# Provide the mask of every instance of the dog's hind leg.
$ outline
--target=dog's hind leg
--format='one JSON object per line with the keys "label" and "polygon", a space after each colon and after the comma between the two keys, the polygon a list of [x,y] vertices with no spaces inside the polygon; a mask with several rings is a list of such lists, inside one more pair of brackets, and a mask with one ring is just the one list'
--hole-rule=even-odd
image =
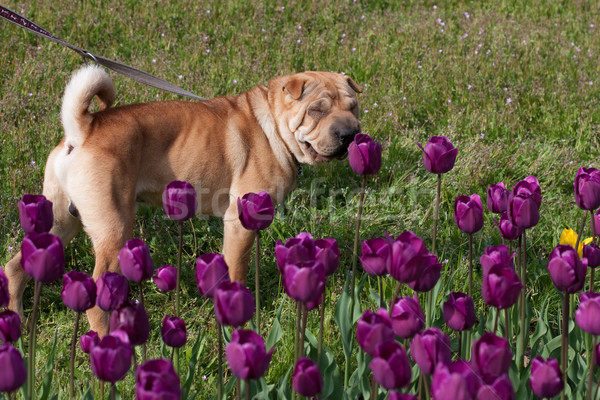
{"label": "dog's hind leg", "polygon": [[[78,232],[81,228],[81,224],[79,220],[69,212],[70,202],[59,182],[55,174],[54,163],[63,146],[58,146],[51,153],[48,159],[46,167],[43,189],[44,196],[53,203],[53,213],[54,219],[53,226],[50,232],[60,238],[64,247],[68,244]],[[24,270],[21,264],[21,251],[5,265],[6,274],[9,280],[9,287],[10,301],[9,308],[19,314],[23,321],[23,293],[27,283],[31,278]]]}

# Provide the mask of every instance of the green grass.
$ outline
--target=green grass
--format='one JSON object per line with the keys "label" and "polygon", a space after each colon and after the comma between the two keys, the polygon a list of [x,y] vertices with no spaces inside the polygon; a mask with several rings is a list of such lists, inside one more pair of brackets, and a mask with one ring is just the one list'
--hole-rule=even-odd
{"label": "green grass", "polygon": [[[460,1],[421,2],[417,1],[320,2],[300,1],[285,3],[241,1],[177,1],[70,2],[61,0],[50,2],[5,2],[5,6],[27,17],[60,38],[96,53],[125,63],[175,83],[203,97],[241,93],[278,75],[305,70],[323,70],[348,73],[364,90],[360,96],[362,129],[384,145],[384,166],[378,175],[369,181],[361,239],[412,230],[430,244],[435,178],[425,171],[416,141],[423,143],[432,135],[447,135],[460,150],[455,169],[444,177],[438,241],[439,255],[453,275],[452,289],[464,289],[467,262],[466,236],[457,229],[451,216],[454,196],[478,192],[484,200],[487,185],[503,180],[507,187],[530,174],[539,178],[544,198],[541,221],[529,234],[530,286],[535,310],[550,296],[551,325],[556,328],[559,297],[545,271],[546,260],[564,227],[575,227],[583,214],[573,202],[572,183],[578,167],[599,166],[600,148],[599,11],[585,2],[519,1],[478,2]],[[0,264],[4,264],[18,251],[22,237],[15,203],[25,193],[41,193],[45,158],[63,134],[59,120],[60,100],[67,80],[83,62],[76,53],[0,20]],[[283,293],[273,254],[274,243],[308,230],[316,237],[335,237],[342,251],[341,267],[331,283],[330,305],[339,297],[352,257],[353,225],[357,210],[360,181],[343,160],[316,168],[305,167],[297,188],[279,209],[274,224],[262,235],[262,313],[271,319],[282,302],[284,335],[276,350],[267,381],[274,383],[287,372],[292,360],[294,309]],[[210,218],[185,224],[183,307],[192,338],[200,332],[213,332],[211,308],[196,294],[193,262],[200,253],[220,250],[222,235],[221,221]],[[73,316],[61,303],[58,283],[45,287],[38,330],[41,352],[37,359],[41,369],[56,330],[59,336],[56,385],[63,395],[67,387],[68,344]],[[156,266],[176,262],[176,228],[160,210],[141,208],[135,233],[149,243]],[[111,73],[117,89],[117,104],[177,98]],[[213,392],[216,371],[214,335],[208,335],[199,367],[194,389],[207,397]],[[68,267],[92,272],[94,260],[89,241],[82,233],[66,248]],[[149,315],[154,319],[151,341],[157,344],[165,297],[148,284]],[[484,229],[474,237],[476,259],[486,246],[501,243],[488,212]],[[336,327],[325,334],[340,366],[344,362]],[[88,377],[87,357],[77,353],[81,376]],[[26,312],[31,308],[32,289],[27,289]],[[317,316],[311,316],[309,326],[316,332]],[[325,312],[329,323],[333,317],[333,306]],[[149,354],[158,355],[158,345],[151,345]],[[131,377],[125,391],[131,392]]]}

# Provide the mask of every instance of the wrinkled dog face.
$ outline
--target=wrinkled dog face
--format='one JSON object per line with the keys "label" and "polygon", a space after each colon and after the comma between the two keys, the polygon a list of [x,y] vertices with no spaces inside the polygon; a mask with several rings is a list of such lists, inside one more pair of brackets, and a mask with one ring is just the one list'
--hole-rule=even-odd
{"label": "wrinkled dog face", "polygon": [[346,156],[348,147],[356,134],[360,132],[360,124],[358,120],[358,105],[356,94],[361,92],[360,88],[350,78],[340,74],[321,72],[305,72],[297,74],[274,79],[269,84],[269,96],[272,107],[276,107],[274,115],[279,115],[278,125],[281,135],[298,161],[304,164],[315,164],[329,161],[335,158],[342,158]]}

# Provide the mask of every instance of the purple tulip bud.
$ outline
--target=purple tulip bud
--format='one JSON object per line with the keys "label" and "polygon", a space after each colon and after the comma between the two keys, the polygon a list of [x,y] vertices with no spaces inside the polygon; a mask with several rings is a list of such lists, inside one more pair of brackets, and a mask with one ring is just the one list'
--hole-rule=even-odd
{"label": "purple tulip bud", "polygon": [[100,340],[98,344],[92,347],[90,353],[91,370],[97,378],[103,381],[114,383],[121,380],[125,377],[131,366],[132,358],[132,348],[130,344],[109,333]]}
{"label": "purple tulip bud", "polygon": [[581,301],[575,313],[575,319],[580,328],[584,331],[592,335],[596,336],[600,335],[600,320],[598,317],[600,310],[600,293],[585,292],[580,294]]}
{"label": "purple tulip bud", "polygon": [[136,383],[135,388],[136,400],[179,400],[182,395],[182,391],[179,378],[170,360],[164,359],[153,359],[145,362],[139,366],[135,372]]}
{"label": "purple tulip bud", "polygon": [[411,381],[412,372],[408,357],[403,347],[395,341],[388,341],[380,344],[376,347],[375,355],[369,365],[373,373],[373,377],[379,385],[388,390],[398,390],[409,385]]}
{"label": "purple tulip bud", "polygon": [[472,351],[471,362],[474,367],[484,379],[500,377],[508,372],[512,359],[513,355],[507,340],[488,332],[473,343]]}
{"label": "purple tulip bud", "polygon": [[120,251],[118,257],[122,274],[130,281],[139,283],[141,281],[150,279],[154,272],[154,266],[148,246],[140,239],[135,238],[127,241],[124,246]]}
{"label": "purple tulip bud", "polygon": [[428,252],[422,239],[416,236],[413,232],[405,231],[395,240],[389,239],[391,247],[391,262],[389,272],[391,276],[398,281],[406,283],[416,281],[422,275],[424,267],[438,262],[436,256]]}
{"label": "purple tulip bud", "polygon": [[237,329],[233,331],[230,343],[227,343],[225,351],[228,364],[233,374],[239,379],[258,379],[263,376],[269,366],[274,349],[274,347],[267,352],[265,348],[265,343],[262,337],[253,331]]}
{"label": "purple tulip bud", "polygon": [[430,172],[436,174],[442,174],[451,170],[454,166],[456,159],[458,150],[453,146],[449,139],[443,136],[433,136],[425,146],[424,149],[419,142],[417,144],[423,151],[423,160],[425,168]]}
{"label": "purple tulip bud", "polygon": [[295,391],[302,396],[309,397],[317,396],[322,391],[324,383],[323,378],[318,365],[311,359],[304,357],[300,357],[296,363],[292,378],[292,385]]}
{"label": "purple tulip bud", "polygon": [[500,399],[505,400],[516,400],[516,395],[511,381],[507,374],[506,374],[496,378],[491,378],[489,382],[482,384],[477,393],[477,400],[496,400]]}
{"label": "purple tulip bud", "polygon": [[500,222],[495,219],[493,219],[497,226],[499,230],[501,237],[507,240],[515,240],[522,234],[522,230],[511,222],[511,221],[508,217],[508,213],[504,211],[501,215]]}
{"label": "purple tulip bud", "polygon": [[535,177],[530,177],[518,182],[513,188],[509,197],[508,216],[512,224],[522,229],[527,229],[536,225],[539,221],[539,210],[542,201],[540,185]]}
{"label": "purple tulip bud", "polygon": [[427,292],[434,288],[440,278],[441,274],[442,264],[438,262],[438,260],[436,256],[432,254],[430,256],[423,259],[427,261],[423,265],[423,270],[421,275],[416,281],[408,282],[407,285],[416,291],[421,292]]}
{"label": "purple tulip bud", "polygon": [[415,334],[423,329],[425,322],[425,316],[419,304],[416,293],[414,297],[403,297],[397,298],[394,302],[390,316],[393,330],[396,335],[404,339],[413,337]]}
{"label": "purple tulip bud", "polygon": [[600,209],[598,209],[593,215],[593,219],[591,219],[590,225],[592,232],[595,236],[600,236]]}
{"label": "purple tulip bud", "polygon": [[316,253],[315,257],[322,263],[325,269],[326,276],[332,275],[338,267],[340,254],[338,244],[336,240],[332,238],[327,238],[323,239],[317,239],[315,242]]}
{"label": "purple tulip bud", "polygon": [[600,205],[600,172],[595,168],[581,168],[577,171],[574,183],[574,188],[575,200],[578,207],[584,210],[596,210]]}
{"label": "purple tulip bud", "polygon": [[144,307],[140,304],[136,304],[132,302],[128,302],[120,308],[112,311],[110,318],[110,331],[121,330],[125,331],[129,338],[130,343],[134,346],[143,344],[148,340],[150,328],[148,315]]}
{"label": "purple tulip bud", "polygon": [[104,311],[111,311],[119,308],[125,304],[129,296],[129,285],[127,279],[121,274],[110,272],[106,272],[96,281],[97,290],[96,305]]}
{"label": "purple tulip bud", "polygon": [[457,226],[464,232],[470,234],[477,232],[483,227],[483,209],[480,196],[476,194],[469,196],[464,195],[455,198],[454,207],[454,219]]}
{"label": "purple tulip bud", "polygon": [[285,292],[293,299],[304,303],[311,302],[315,302],[324,293],[326,276],[323,264],[317,260],[307,263],[300,260],[296,263],[289,263],[284,267],[283,278],[283,284]]}
{"label": "purple tulip bud", "polygon": [[421,333],[417,333],[413,338],[410,345],[411,355],[421,370],[426,374],[432,374],[435,368],[438,363],[449,363],[452,357],[451,350],[451,343],[449,337],[445,334],[441,332],[438,328],[433,327],[427,329]]}
{"label": "purple tulip bud", "polygon": [[533,359],[531,363],[531,374],[529,382],[533,392],[537,396],[541,398],[551,398],[559,394],[564,389],[564,384],[561,371],[557,360],[549,358],[546,360],[538,356]]}
{"label": "purple tulip bud", "polygon": [[504,245],[497,246],[490,246],[485,249],[483,254],[480,258],[480,262],[482,267],[483,274],[486,274],[494,265],[499,264],[504,264],[512,266],[514,270],[514,261],[513,263],[514,254],[509,254],[508,248]]}
{"label": "purple tulip bud", "polygon": [[21,335],[21,322],[20,318],[18,314],[10,310],[6,310],[1,312],[0,313],[0,341],[5,343],[10,342],[16,342]]}
{"label": "purple tulip bud", "polygon": [[283,272],[285,265],[291,262],[297,262],[300,260],[313,261],[317,256],[317,250],[315,242],[312,236],[309,233],[303,232],[293,238],[288,239],[284,245],[279,239],[277,242],[275,248],[275,254],[279,270],[283,275]]}
{"label": "purple tulip bud", "polygon": [[33,232],[40,233],[45,233],[49,232],[53,224],[53,219],[52,202],[48,201],[43,195],[37,195],[25,194],[18,204],[19,215],[22,227],[26,234]]}
{"label": "purple tulip bud", "polygon": [[583,288],[587,271],[587,259],[580,259],[573,247],[569,245],[559,245],[554,248],[550,255],[547,267],[555,287],[559,290],[570,294],[575,293]]}
{"label": "purple tulip bud", "polygon": [[166,315],[162,321],[161,334],[163,342],[167,345],[171,347],[177,348],[181,347],[186,344],[187,336],[186,325],[184,320],[175,316]]}
{"label": "purple tulip bud", "polygon": [[362,250],[360,258],[361,264],[363,268],[368,274],[376,276],[382,276],[387,274],[391,263],[391,247],[389,241],[384,238],[376,238],[374,239],[370,239],[362,242]]}
{"label": "purple tulip bud", "polygon": [[480,384],[480,379],[473,370],[470,364],[461,359],[457,361],[445,364],[439,363],[435,369],[432,378],[431,389],[434,399],[439,400],[475,400]]}
{"label": "purple tulip bud", "polygon": [[90,353],[92,348],[99,343],[100,339],[98,334],[96,331],[90,330],[90,331],[80,336],[80,345],[81,349],[84,353],[88,354]]}
{"label": "purple tulip bud", "polygon": [[515,304],[518,299],[523,286],[513,267],[507,264],[496,264],[490,268],[488,272],[483,275],[481,291],[483,300],[489,305],[501,309],[505,309]]}
{"label": "purple tulip bud", "polygon": [[242,198],[238,198],[237,202],[237,206],[240,222],[245,229],[254,231],[266,229],[272,222],[274,217],[274,208],[271,196],[265,190],[258,193],[247,193]]}
{"label": "purple tulip bud", "polygon": [[10,344],[6,343],[0,346],[0,370],[3,372],[0,375],[0,392],[5,393],[9,393],[17,390],[24,384],[27,377],[27,373],[25,364],[19,351]]}
{"label": "purple tulip bud", "polygon": [[357,341],[362,350],[371,356],[375,356],[375,347],[381,343],[394,340],[395,336],[388,313],[384,308],[380,308],[377,312],[373,312],[367,308],[357,323],[356,332]]}
{"label": "purple tulip bud", "polygon": [[61,292],[61,297],[65,305],[69,308],[77,312],[83,312],[93,307],[96,303],[96,293],[97,287],[92,277],[82,272],[76,271],[70,271],[63,276],[63,288]]}
{"label": "purple tulip bud", "polygon": [[157,269],[156,275],[152,277],[153,281],[160,290],[164,292],[170,292],[176,288],[177,268],[168,264]]}
{"label": "purple tulip bud", "polygon": [[198,207],[198,203],[196,197],[196,192],[194,188],[190,183],[183,181],[173,181],[166,185],[162,196],[163,208],[170,219],[177,221],[184,221],[193,217],[196,213]]}
{"label": "purple tulip bud", "polygon": [[249,289],[239,282],[228,282],[226,281],[221,283],[215,291],[213,295],[215,315],[220,324],[226,326],[241,327],[252,318],[255,312],[255,300]]}
{"label": "purple tulip bud", "polygon": [[349,146],[348,149],[349,162],[352,169],[356,174],[363,175],[373,175],[377,173],[381,167],[382,163],[381,158],[382,148],[380,144],[376,142],[368,135],[359,133],[355,135],[354,140]]}
{"label": "purple tulip bud", "polygon": [[0,308],[8,306],[10,297],[9,295],[8,284],[8,279],[5,274],[2,268],[0,268]]}
{"label": "purple tulip bud", "polygon": [[418,399],[415,395],[409,394],[403,394],[399,392],[391,391],[389,393],[388,400],[418,400]]}
{"label": "purple tulip bud", "polygon": [[588,267],[593,268],[600,266],[600,247],[593,242],[589,244],[583,246],[583,257],[587,259]]}
{"label": "purple tulip bud", "polygon": [[497,184],[493,184],[488,187],[487,192],[487,207],[492,213],[496,213],[501,214],[507,210],[508,204],[509,191],[502,182],[498,182]]}
{"label": "purple tulip bud", "polygon": [[449,295],[449,299],[443,305],[443,309],[444,319],[448,327],[456,331],[470,330],[476,321],[476,317],[473,299],[462,292],[451,292]]}
{"label": "purple tulip bud", "polygon": [[57,237],[49,233],[39,233],[31,232],[24,237],[21,248],[22,253],[21,264],[27,273],[36,280],[45,283],[54,281],[62,277],[65,268],[64,251],[61,240]]}
{"label": "purple tulip bud", "polygon": [[215,290],[222,281],[229,281],[228,267],[222,254],[214,253],[207,253],[198,257],[196,264],[196,273],[197,287],[200,294],[208,298],[212,298]]}

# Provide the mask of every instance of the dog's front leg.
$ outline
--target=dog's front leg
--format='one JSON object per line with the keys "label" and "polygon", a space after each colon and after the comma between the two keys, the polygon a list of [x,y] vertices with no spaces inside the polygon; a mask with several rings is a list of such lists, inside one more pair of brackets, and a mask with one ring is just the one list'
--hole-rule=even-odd
{"label": "dog's front leg", "polygon": [[234,202],[228,209],[224,218],[224,228],[223,251],[226,262],[229,268],[229,273],[231,281],[238,281],[245,284],[247,280],[248,268],[249,261],[251,256],[252,246],[256,236],[255,232],[247,230],[240,223],[237,210],[237,204]]}

